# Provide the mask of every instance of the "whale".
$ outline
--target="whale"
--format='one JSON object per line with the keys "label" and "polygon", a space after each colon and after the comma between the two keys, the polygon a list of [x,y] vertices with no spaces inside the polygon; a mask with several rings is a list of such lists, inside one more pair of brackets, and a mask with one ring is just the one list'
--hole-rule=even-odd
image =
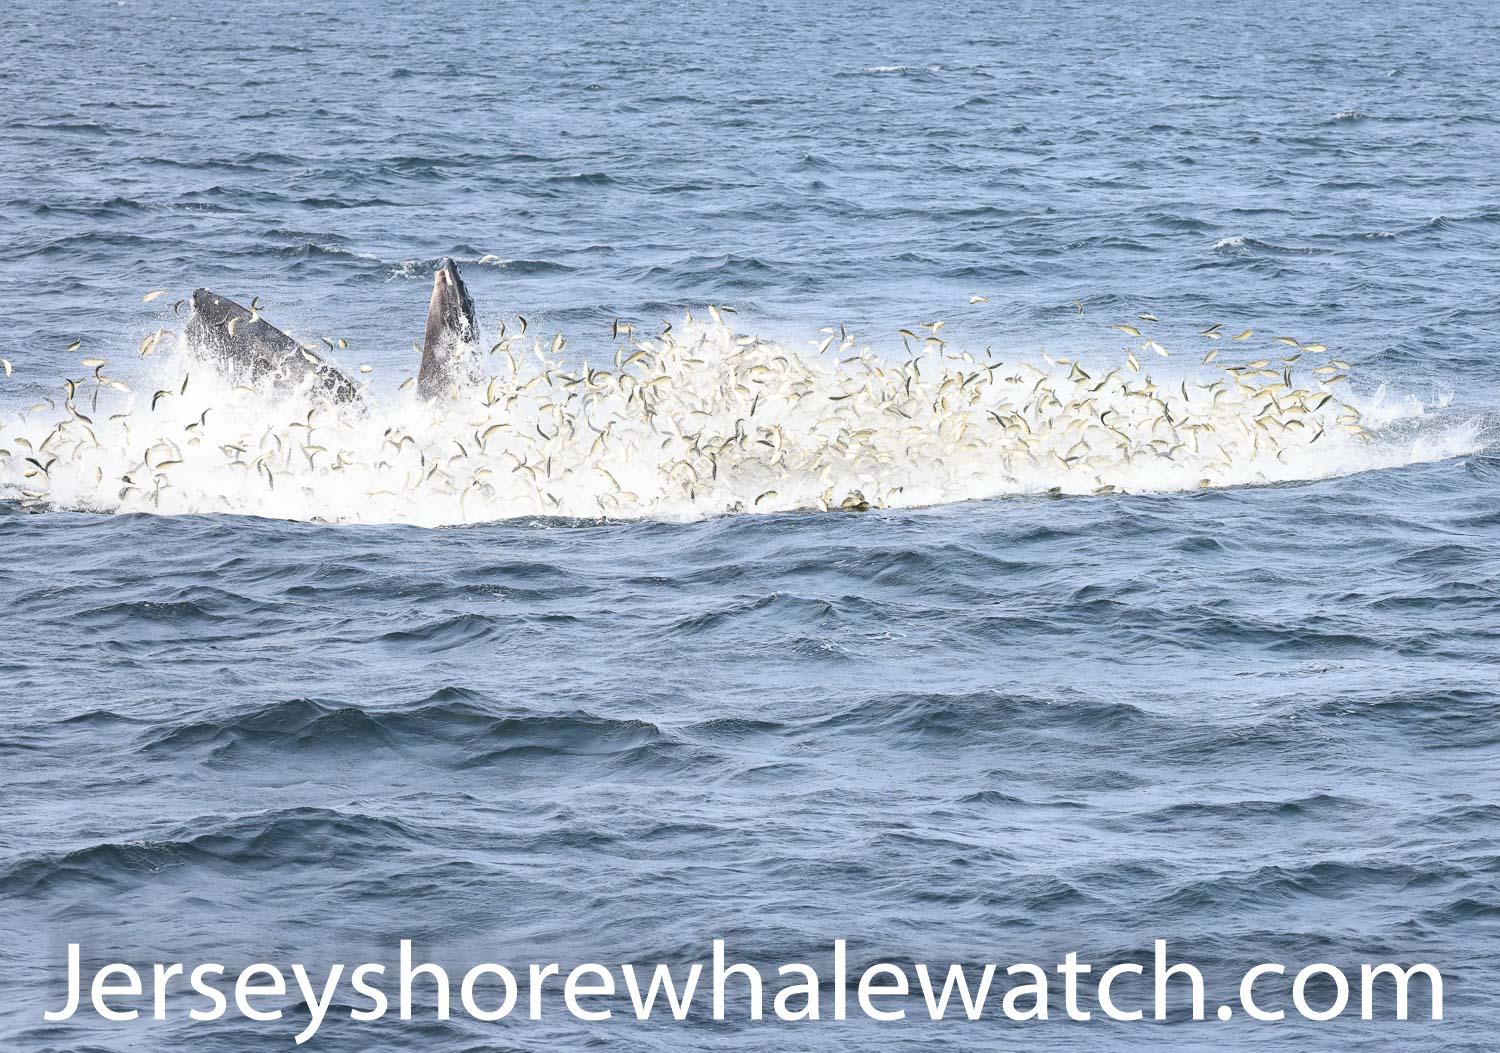
{"label": "whale", "polygon": [[444,257],[436,269],[427,317],[423,349],[417,380],[417,390],[420,397],[430,400],[450,395],[466,385],[479,380],[482,365],[478,352],[478,331],[473,302],[453,259]]}
{"label": "whale", "polygon": [[[311,389],[341,403],[361,402],[360,387],[327,358],[304,346],[255,312],[204,287],[192,293],[192,315],[185,331],[189,349],[238,383],[286,394],[310,384]],[[478,331],[474,303],[453,259],[444,257],[435,270],[417,379],[417,394],[427,401],[451,396],[480,378],[482,364],[478,351]]]}
{"label": "whale", "polygon": [[339,403],[360,402],[359,387],[337,367],[242,305],[201,287],[192,294],[192,315],[185,331],[190,351],[219,368],[225,375],[238,382],[286,394],[310,383],[311,389]]}

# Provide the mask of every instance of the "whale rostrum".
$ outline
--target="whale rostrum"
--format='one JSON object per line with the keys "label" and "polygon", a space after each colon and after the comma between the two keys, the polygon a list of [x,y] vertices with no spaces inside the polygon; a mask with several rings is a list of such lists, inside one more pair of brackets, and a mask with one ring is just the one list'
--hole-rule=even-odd
{"label": "whale rostrum", "polygon": [[445,257],[435,272],[426,325],[424,345],[417,383],[418,394],[425,399],[438,398],[479,379],[478,333],[473,302],[453,260]]}

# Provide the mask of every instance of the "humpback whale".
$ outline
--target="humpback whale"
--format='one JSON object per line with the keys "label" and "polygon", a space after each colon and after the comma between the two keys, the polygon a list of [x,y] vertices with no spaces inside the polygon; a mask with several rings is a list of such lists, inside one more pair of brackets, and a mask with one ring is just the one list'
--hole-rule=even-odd
{"label": "humpback whale", "polygon": [[477,354],[478,331],[473,302],[453,260],[445,257],[435,272],[426,325],[424,344],[416,388],[421,398],[432,399],[449,393],[466,382],[478,379],[480,364]]}
{"label": "humpback whale", "polygon": [[[186,330],[189,347],[238,382],[265,386],[285,394],[312,380],[312,387],[336,401],[350,404],[361,399],[358,385],[327,360],[239,304],[201,287],[192,294],[193,313]],[[418,395],[429,400],[451,394],[466,383],[478,380],[481,365],[477,352],[478,331],[473,301],[452,259],[444,257],[435,273],[417,382]]]}
{"label": "humpback whale", "polygon": [[267,383],[276,391],[285,393],[299,387],[311,377],[313,388],[342,403],[358,402],[360,397],[357,385],[333,365],[314,352],[307,350],[291,337],[237,303],[201,287],[192,294],[193,313],[186,330],[189,347],[219,366],[226,374],[241,382],[256,385]]}

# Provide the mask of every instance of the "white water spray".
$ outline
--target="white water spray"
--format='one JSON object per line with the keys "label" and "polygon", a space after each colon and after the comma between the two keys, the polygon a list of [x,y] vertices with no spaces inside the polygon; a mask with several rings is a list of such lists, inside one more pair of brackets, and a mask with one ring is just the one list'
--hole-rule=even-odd
{"label": "white water spray", "polygon": [[1079,361],[1019,362],[955,351],[932,335],[901,357],[882,357],[835,334],[807,354],[733,331],[716,313],[713,323],[692,323],[619,347],[610,369],[563,359],[561,339],[549,347],[512,337],[486,355],[487,378],[455,402],[424,403],[409,392],[367,392],[364,406],[333,406],[307,394],[283,398],[235,386],[179,349],[157,365],[150,394],[109,378],[103,365],[66,387],[63,398],[0,417],[0,495],[37,508],[173,514],[230,513],[309,521],[440,526],[531,516],[692,519],[720,514],[915,506],[1012,494],[1154,492],[1313,479],[1459,455],[1478,447],[1473,427],[1395,440],[1383,428],[1423,410],[1414,402],[1368,414],[1326,374],[1299,383],[1289,367],[1267,360],[1203,368],[1201,377],[1154,381],[1133,356],[1116,368]]}

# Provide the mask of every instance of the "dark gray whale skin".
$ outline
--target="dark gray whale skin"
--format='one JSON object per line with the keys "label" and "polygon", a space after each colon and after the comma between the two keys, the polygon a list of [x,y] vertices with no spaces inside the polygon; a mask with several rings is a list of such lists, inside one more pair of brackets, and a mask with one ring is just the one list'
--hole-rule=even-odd
{"label": "dark gray whale skin", "polygon": [[417,392],[422,398],[431,399],[450,394],[465,383],[478,380],[480,363],[477,354],[478,331],[473,302],[453,260],[444,257],[435,273],[426,326],[423,352],[417,380]]}
{"label": "dark gray whale skin", "polygon": [[[201,287],[192,294],[193,313],[186,330],[188,345],[192,352],[219,367],[227,376],[256,388],[268,385],[282,394],[300,387],[311,376],[313,380],[312,389],[339,403],[361,402],[358,386],[337,368],[316,353],[303,348],[298,342],[260,317],[252,320],[252,312],[235,302]],[[230,321],[239,318],[231,334]]]}

